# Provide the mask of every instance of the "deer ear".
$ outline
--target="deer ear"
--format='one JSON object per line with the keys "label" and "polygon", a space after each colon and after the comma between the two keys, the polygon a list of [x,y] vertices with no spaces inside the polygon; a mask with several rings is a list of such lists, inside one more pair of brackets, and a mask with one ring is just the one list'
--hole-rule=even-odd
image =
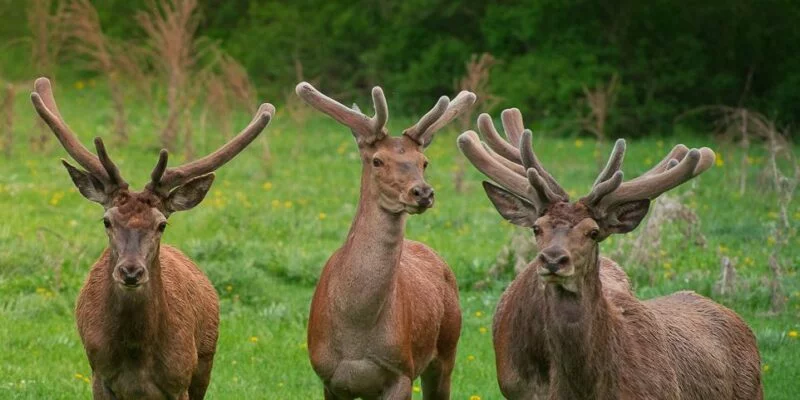
{"label": "deer ear", "polygon": [[604,218],[601,225],[606,236],[613,234],[621,234],[629,232],[633,230],[639,225],[646,215],[649,209],[650,201],[645,199],[630,202],[622,204],[610,210],[608,216]]}
{"label": "deer ear", "polygon": [[65,160],[62,159],[62,163],[65,167],[75,185],[83,196],[87,199],[105,206],[108,202],[110,200],[108,195],[102,182],[89,173],[81,170],[73,166]]}
{"label": "deer ear", "polygon": [[210,189],[215,177],[213,173],[209,173],[198,177],[191,180],[171,191],[165,202],[165,207],[167,211],[172,212],[188,210],[198,205],[204,198]]}
{"label": "deer ear", "polygon": [[539,215],[537,210],[533,205],[504,189],[491,183],[484,181],[483,186],[487,195],[501,216],[513,224],[523,227],[529,228],[533,226]]}

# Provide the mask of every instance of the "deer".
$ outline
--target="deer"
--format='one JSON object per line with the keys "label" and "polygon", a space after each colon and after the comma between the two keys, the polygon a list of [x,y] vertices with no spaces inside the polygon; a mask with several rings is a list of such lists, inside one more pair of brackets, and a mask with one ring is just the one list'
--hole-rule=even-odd
{"label": "deer", "polygon": [[387,127],[388,107],[382,88],[374,87],[371,94],[376,115],[368,118],[355,104],[352,109],[328,97],[306,82],[300,82],[295,91],[302,100],[350,129],[356,141],[362,166],[360,193],[357,209],[345,242],[328,260],[323,269],[312,299],[308,322],[307,341],[311,365],[324,385],[324,399],[411,399],[412,381],[421,376],[424,399],[449,399],[451,378],[461,326],[461,316],[456,278],[446,262],[425,244],[403,238],[408,214],[421,214],[434,205],[434,190],[423,178],[428,161],[423,152],[431,144],[434,133],[474,103],[476,95],[463,90],[452,101],[443,95],[431,110],[398,137],[390,136]]}
{"label": "deer", "polygon": [[252,142],[269,123],[276,110],[269,103],[263,104],[249,125],[237,136],[211,154],[180,166],[168,168],[168,152],[162,149],[149,181],[142,192],[132,191],[108,153],[101,138],[95,138],[96,155],[91,153],[65,123],[56,104],[50,82],[44,77],[35,81],[31,99],[36,110],[67,152],[85,171],[62,159],[63,164],[79,192],[87,199],[103,206],[105,211],[102,220],[108,239],[108,246],[93,265],[78,296],[75,312],[78,331],[92,371],[92,391],[94,399],[122,400],[129,399],[203,399],[209,384],[218,335],[219,315],[217,293],[207,277],[189,258],[176,248],[161,244],[161,237],[167,226],[167,220],[172,213],[191,209],[202,201],[214,181],[214,171],[232,159]]}
{"label": "deer", "polygon": [[763,399],[759,353],[753,332],[735,312],[692,291],[682,291],[645,301],[637,299],[623,270],[615,262],[600,256],[599,244],[611,235],[628,233],[640,225],[653,199],[707,171],[715,162],[715,154],[710,148],[690,149],[682,145],[675,146],[662,161],[638,178],[623,182],[622,163],[626,146],[624,139],[617,140],[608,161],[596,179],[589,194],[573,202],[551,174],[542,165],[532,148],[532,131],[524,129],[520,110],[508,109],[501,115],[508,140],[501,139],[488,114],[481,115],[477,123],[486,143],[473,131],[465,132],[458,137],[458,147],[476,168],[495,183],[483,181],[484,191],[500,215],[510,223],[532,230],[539,252],[501,296],[493,320],[493,337],[499,386],[504,396],[510,399],[688,399],[725,400]]}

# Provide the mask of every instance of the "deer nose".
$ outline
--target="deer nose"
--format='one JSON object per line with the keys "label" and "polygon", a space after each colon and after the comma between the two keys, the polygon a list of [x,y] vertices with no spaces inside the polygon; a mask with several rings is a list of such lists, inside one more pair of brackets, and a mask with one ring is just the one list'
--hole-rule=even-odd
{"label": "deer nose", "polygon": [[434,198],[434,190],[430,185],[426,184],[421,184],[413,186],[411,190],[411,194],[415,200],[420,206],[425,207],[429,207],[432,205]]}
{"label": "deer nose", "polygon": [[552,274],[556,274],[561,269],[567,266],[570,261],[570,257],[563,248],[557,247],[550,247],[543,250],[539,255],[540,261],[547,270]]}
{"label": "deer nose", "polygon": [[144,268],[138,265],[134,264],[125,264],[120,267],[120,274],[123,281],[125,285],[137,285],[144,274],[145,270]]}

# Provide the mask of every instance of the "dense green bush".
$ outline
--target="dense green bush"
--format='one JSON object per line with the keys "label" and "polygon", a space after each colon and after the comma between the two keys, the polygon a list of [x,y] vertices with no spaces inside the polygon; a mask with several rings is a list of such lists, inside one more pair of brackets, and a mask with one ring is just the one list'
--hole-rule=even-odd
{"label": "dense green bush", "polygon": [[[385,85],[393,109],[414,115],[423,112],[439,94],[454,92],[454,83],[464,72],[464,64],[472,54],[491,52],[500,62],[492,74],[491,87],[494,94],[504,99],[497,107],[517,106],[523,108],[526,115],[565,122],[586,111],[582,89],[604,83],[617,73],[621,86],[609,123],[610,134],[631,136],[669,130],[675,117],[698,106],[712,104],[741,105],[754,108],[787,124],[796,123],[800,118],[796,105],[800,100],[800,30],[793,29],[800,16],[800,3],[792,0],[709,0],[693,5],[673,0],[646,1],[532,0],[493,2],[474,0],[411,0],[402,2],[337,0],[199,0],[204,17],[200,33],[217,40],[246,66],[263,96],[279,103],[290,92],[302,66],[302,78],[315,81],[326,91],[344,98],[366,101],[369,85]],[[128,38],[143,35],[131,15],[146,5],[146,0],[95,2],[107,33]],[[0,11],[7,22],[0,30],[0,43],[26,35],[24,9],[17,0],[0,0]],[[0,63],[5,70],[26,71],[18,68],[19,56]],[[4,54],[19,54],[18,42]]]}

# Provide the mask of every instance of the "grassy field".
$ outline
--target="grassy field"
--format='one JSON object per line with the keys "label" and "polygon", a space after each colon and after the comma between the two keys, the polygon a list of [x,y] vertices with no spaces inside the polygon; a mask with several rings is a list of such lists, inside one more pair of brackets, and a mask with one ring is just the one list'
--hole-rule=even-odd
{"label": "grassy field", "polygon": [[[314,283],[327,257],[343,242],[356,206],[360,168],[356,147],[348,131],[325,118],[312,119],[301,128],[279,111],[277,118],[253,146],[220,171],[210,194],[199,208],[172,216],[163,241],[184,250],[210,277],[221,297],[221,333],[208,399],[296,399],[321,398],[321,385],[309,365],[305,343],[305,323]],[[51,136],[47,151],[29,151],[26,134],[18,133],[15,156],[0,161],[0,339],[0,399],[65,399],[90,397],[89,370],[73,321],[74,300],[90,265],[106,245],[99,206],[80,197],[58,160],[67,155]],[[673,136],[630,142],[624,171],[634,178],[663,156],[675,142],[691,146],[712,145],[721,157],[718,166],[676,192],[693,191],[687,202],[699,216],[707,244],[703,248],[686,243],[677,227],[666,228],[655,266],[625,265],[643,299],[687,288],[709,296],[719,273],[719,257],[724,254],[738,259],[739,286],[733,295],[714,298],[744,316],[759,338],[767,399],[795,399],[800,391],[800,287],[797,277],[800,241],[793,233],[781,257],[786,261],[783,282],[788,300],[787,311],[780,315],[768,315],[769,299],[767,257],[775,243],[773,230],[778,218],[775,196],[759,176],[764,154],[753,156],[747,195],[738,196],[738,155],[730,147],[719,147],[686,133]],[[479,292],[469,288],[484,277],[500,249],[517,229],[502,221],[482,192],[479,173],[468,166],[463,193],[455,193],[453,176],[460,156],[455,145],[456,131],[439,133],[427,154],[431,161],[427,179],[437,190],[437,206],[431,211],[409,219],[407,236],[428,244],[445,258],[459,279],[464,322],[453,386],[455,399],[501,399],[496,383],[490,331],[493,309],[510,276]],[[573,195],[585,193],[596,175],[595,142],[585,139],[558,139],[536,134],[533,142],[542,161]],[[55,90],[64,116],[86,145],[96,136],[110,137],[111,113],[104,91],[88,86],[81,91],[66,82]],[[157,158],[156,131],[142,105],[131,118],[132,144],[125,146],[109,144],[110,152],[133,187],[142,188]],[[26,95],[18,96],[19,132],[32,132],[33,112]],[[223,142],[222,135],[198,133],[194,140],[199,154]],[[409,121],[391,119],[392,132],[400,132]],[[603,245],[606,255],[618,248],[619,238]],[[266,141],[273,155],[270,164],[261,158]],[[795,202],[790,213],[793,225],[800,221],[800,213]],[[239,115],[238,126],[245,124],[248,116]],[[603,156],[612,146],[602,145]]]}

